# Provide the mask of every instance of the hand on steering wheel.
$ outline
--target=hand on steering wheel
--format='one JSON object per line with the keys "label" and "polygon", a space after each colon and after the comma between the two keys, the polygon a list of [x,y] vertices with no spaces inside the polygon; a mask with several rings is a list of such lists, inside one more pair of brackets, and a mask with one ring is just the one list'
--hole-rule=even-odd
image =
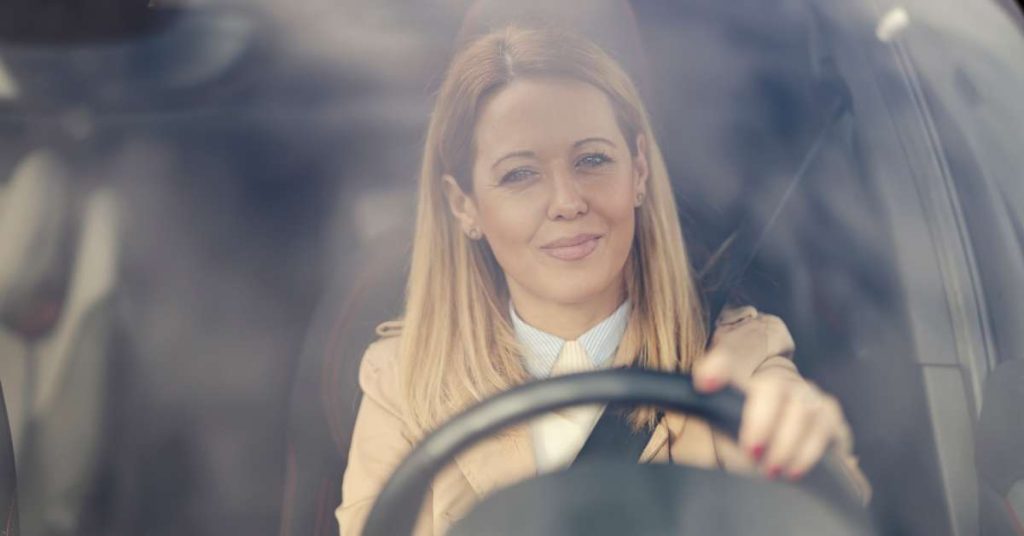
{"label": "hand on steering wheel", "polygon": [[744,369],[743,355],[736,355],[737,349],[714,347],[694,368],[695,387],[698,392],[709,393],[719,391],[728,384],[746,393],[739,435],[739,444],[757,465],[761,474],[772,479],[780,477],[797,480],[803,477],[825,454],[832,445],[842,454],[852,453],[852,434],[837,400],[797,375],[794,370],[784,367],[771,367],[752,373]]}
{"label": "hand on steering wheel", "polygon": [[836,445],[842,454],[850,451],[851,434],[838,401],[806,381],[772,375],[754,376],[746,388],[747,393],[740,430],[739,443],[750,456],[759,462],[760,471],[769,478],[784,476],[791,480],[799,479],[824,456],[830,445]]}

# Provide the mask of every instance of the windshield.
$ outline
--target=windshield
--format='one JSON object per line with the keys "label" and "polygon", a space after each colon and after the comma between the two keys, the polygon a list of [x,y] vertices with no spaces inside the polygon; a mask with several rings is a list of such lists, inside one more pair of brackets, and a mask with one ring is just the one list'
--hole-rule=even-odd
{"label": "windshield", "polygon": [[797,345],[793,359],[801,374],[842,401],[873,496],[869,511],[884,534],[976,534],[1024,516],[1024,460],[997,408],[1008,395],[991,394],[994,379],[1024,356],[1024,179],[1024,62],[1024,28],[1019,5],[1008,0],[864,2],[802,0],[554,2],[545,9],[460,0],[263,2],[125,0],[87,11],[68,2],[16,2],[0,10],[0,372],[14,473],[0,475],[17,504],[23,534],[337,534],[336,509],[361,396],[359,363],[379,324],[404,316],[428,126],[451,56],[472,37],[511,22],[568,26],[605,50],[638,86],[669,178],[707,328],[723,308],[750,305],[783,319]]}

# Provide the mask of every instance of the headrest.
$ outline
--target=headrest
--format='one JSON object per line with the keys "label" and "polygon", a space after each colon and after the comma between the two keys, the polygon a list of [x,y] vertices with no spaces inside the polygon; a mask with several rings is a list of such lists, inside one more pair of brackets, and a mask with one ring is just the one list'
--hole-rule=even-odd
{"label": "headrest", "polygon": [[23,324],[27,317],[34,317],[41,303],[53,313],[51,305],[62,301],[71,267],[73,243],[74,198],[68,172],[57,155],[47,150],[37,150],[26,155],[14,169],[9,180],[0,181],[0,322],[17,331],[23,328],[34,330]]}

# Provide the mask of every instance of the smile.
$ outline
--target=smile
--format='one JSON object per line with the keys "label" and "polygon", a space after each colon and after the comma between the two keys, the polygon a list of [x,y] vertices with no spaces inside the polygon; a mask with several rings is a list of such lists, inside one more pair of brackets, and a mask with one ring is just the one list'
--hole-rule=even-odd
{"label": "smile", "polygon": [[561,239],[551,242],[539,248],[549,255],[555,258],[566,261],[575,261],[583,259],[590,255],[598,247],[598,241],[603,236],[595,234],[583,234],[572,237]]}

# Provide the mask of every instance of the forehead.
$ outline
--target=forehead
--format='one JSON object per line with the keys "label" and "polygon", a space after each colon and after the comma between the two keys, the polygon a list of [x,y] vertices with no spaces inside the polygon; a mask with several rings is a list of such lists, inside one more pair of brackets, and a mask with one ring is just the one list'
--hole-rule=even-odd
{"label": "forehead", "polygon": [[573,80],[540,78],[536,79],[519,79],[499,91],[484,103],[475,128],[475,140],[479,157],[500,156],[508,152],[529,150],[540,153],[546,150],[556,150],[588,137],[605,137],[618,143],[624,141],[611,102],[603,92],[590,84]]}

